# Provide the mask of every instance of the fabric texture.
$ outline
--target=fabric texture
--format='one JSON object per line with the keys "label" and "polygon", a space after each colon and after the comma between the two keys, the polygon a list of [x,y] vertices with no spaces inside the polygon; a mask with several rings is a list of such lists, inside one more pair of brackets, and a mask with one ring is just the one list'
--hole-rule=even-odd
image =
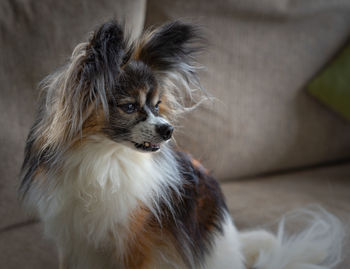
{"label": "fabric texture", "polygon": [[216,1],[186,0],[149,0],[147,3],[146,26],[163,23],[167,21],[181,18],[187,19],[203,26],[210,45],[199,61],[207,68],[201,74],[202,85],[217,99],[190,114],[179,124],[184,127],[177,131],[177,139],[180,145],[202,161],[221,180],[228,180],[273,171],[277,171],[316,164],[350,157],[350,125],[326,109],[304,91],[305,85],[334,55],[349,37],[350,31],[350,1],[309,0],[274,0],[262,1],[258,0],[236,1],[220,0]]}

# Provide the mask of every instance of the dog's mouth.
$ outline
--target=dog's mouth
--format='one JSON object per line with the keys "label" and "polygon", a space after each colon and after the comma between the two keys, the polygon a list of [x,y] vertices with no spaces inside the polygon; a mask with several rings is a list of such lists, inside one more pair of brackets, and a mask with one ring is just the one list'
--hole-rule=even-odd
{"label": "dog's mouth", "polygon": [[133,141],[132,142],[136,148],[143,151],[152,152],[158,151],[160,148],[160,144],[153,144],[149,142],[138,143]]}

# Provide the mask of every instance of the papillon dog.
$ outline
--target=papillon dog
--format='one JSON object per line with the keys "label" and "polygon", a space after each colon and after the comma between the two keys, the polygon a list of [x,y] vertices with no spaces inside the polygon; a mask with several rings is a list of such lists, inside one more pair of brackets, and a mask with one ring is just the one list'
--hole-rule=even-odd
{"label": "papillon dog", "polygon": [[57,244],[60,268],[98,269],[123,268],[179,268],[240,269],[246,268],[265,269],[301,269],[332,268],[339,260],[342,233],[341,224],[333,215],[323,212],[322,217],[314,216],[309,228],[297,236],[285,239],[282,225],[278,235],[262,230],[238,232],[230,216],[218,183],[202,165],[188,154],[180,151],[172,139],[175,124],[182,113],[192,111],[186,104],[195,102],[194,89],[200,89],[196,57],[203,47],[204,40],[198,28],[190,23],[175,21],[145,32],[136,40],[131,42],[125,37],[123,28],[115,21],[109,21],[94,32],[88,42],[77,45],[68,63],[42,82],[38,113],[28,136],[21,174],[20,194],[24,205],[38,216],[42,222],[47,236]]}

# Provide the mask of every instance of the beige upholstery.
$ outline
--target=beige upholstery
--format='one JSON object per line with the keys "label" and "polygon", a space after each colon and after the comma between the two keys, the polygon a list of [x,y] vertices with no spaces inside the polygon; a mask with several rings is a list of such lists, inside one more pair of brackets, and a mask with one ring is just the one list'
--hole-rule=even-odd
{"label": "beige upholstery", "polygon": [[196,112],[186,117],[179,144],[202,160],[219,178],[224,180],[266,172],[298,167],[350,157],[350,125],[328,111],[307,95],[303,90],[306,82],[327,62],[349,37],[350,31],[350,1],[308,0],[271,0],[263,1],[259,0],[231,1],[227,0],[209,1],[194,0],[149,0],[147,4],[146,25],[160,24],[166,21],[181,18],[189,18],[205,27],[210,46],[201,61],[208,69],[201,76],[204,87],[218,99],[213,105],[200,108]]}

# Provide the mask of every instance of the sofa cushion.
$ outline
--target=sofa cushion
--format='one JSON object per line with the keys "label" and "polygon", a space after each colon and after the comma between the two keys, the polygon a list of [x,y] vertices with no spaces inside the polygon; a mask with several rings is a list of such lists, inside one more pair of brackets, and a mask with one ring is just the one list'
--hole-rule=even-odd
{"label": "sofa cushion", "polygon": [[21,268],[32,269],[53,269],[58,268],[58,259],[56,253],[55,245],[51,242],[45,239],[43,233],[41,225],[38,223],[15,228],[16,229],[10,229],[0,233],[0,267],[8,269],[17,269]]}
{"label": "sofa cushion", "polygon": [[177,133],[179,144],[200,159],[222,180],[311,165],[350,157],[350,125],[338,118],[303,91],[304,86],[337,51],[348,38],[350,26],[350,2],[346,0],[336,1],[271,0],[265,1],[255,0],[243,1],[161,0],[149,0],[147,4],[146,25],[160,24],[166,21],[182,18],[190,20],[203,26],[209,41],[209,48],[200,60],[207,68],[201,75],[203,86],[218,100],[201,108],[187,116],[180,124],[183,128]]}

